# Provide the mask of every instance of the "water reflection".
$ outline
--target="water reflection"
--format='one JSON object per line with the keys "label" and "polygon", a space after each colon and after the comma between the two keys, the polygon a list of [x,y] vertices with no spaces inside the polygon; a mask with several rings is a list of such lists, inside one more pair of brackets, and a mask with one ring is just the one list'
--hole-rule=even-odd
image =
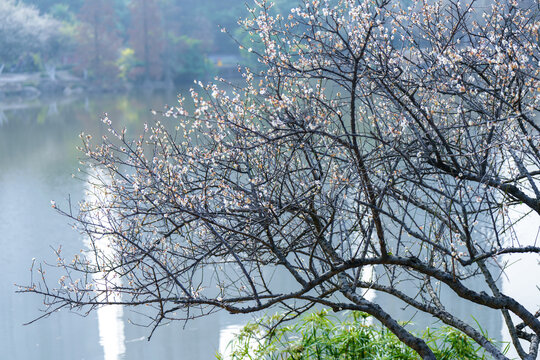
{"label": "water reflection", "polygon": [[102,307],[97,310],[98,325],[99,331],[100,344],[103,348],[104,354],[104,360],[117,360],[121,359],[126,350],[125,343],[123,313],[123,307],[120,305],[110,305]]}
{"label": "water reflection", "polygon": [[245,324],[235,324],[233,325],[225,326],[220,330],[219,337],[219,352],[223,355],[224,359],[229,359],[231,355],[232,351],[231,346],[231,342],[237,334],[239,334]]}
{"label": "water reflection", "polygon": [[[119,305],[109,305],[98,308],[97,313],[100,343],[103,348],[104,354],[104,360],[119,360],[125,352],[125,343],[123,313],[123,306]],[[103,178],[106,174],[99,174],[95,168],[89,168],[89,173],[85,198],[85,202],[92,204],[91,208],[93,209],[91,216],[104,226],[109,226],[109,219],[100,204],[107,201],[109,197],[105,191],[91,181],[97,177]],[[117,286],[121,286],[121,279],[110,273],[99,272],[92,275],[96,288],[101,293],[96,300],[114,302],[121,301],[120,294],[108,292],[106,289]],[[91,244],[89,237],[85,239],[86,248],[91,251],[96,251],[102,254],[104,258],[109,258],[113,257],[112,239],[106,236]],[[92,264],[97,265],[103,269],[103,264]],[[95,261],[95,257],[90,257],[90,259]]]}
{"label": "water reflection", "polygon": [[[527,308],[534,311],[540,307],[540,264],[538,254],[522,254],[522,255],[510,257],[506,257],[503,261],[514,261],[507,264],[506,273],[502,278],[503,292],[512,296]],[[540,242],[540,216],[534,213],[528,214],[530,211],[526,206],[522,205],[514,210],[510,215],[513,221],[520,221],[519,226],[515,227],[515,232],[506,238],[507,245],[522,246],[539,246]],[[507,330],[503,327],[502,334],[502,341],[510,343],[511,339]],[[512,348],[508,355],[512,358],[518,358],[517,352]],[[528,343],[522,342],[523,348],[527,350]],[[521,320],[514,317],[515,324],[521,323]],[[534,292],[530,293],[531,288]],[[519,239],[518,243],[515,242]]]}
{"label": "water reflection", "polygon": [[0,126],[1,126],[5,123],[7,122],[7,118],[3,110],[0,110]]}

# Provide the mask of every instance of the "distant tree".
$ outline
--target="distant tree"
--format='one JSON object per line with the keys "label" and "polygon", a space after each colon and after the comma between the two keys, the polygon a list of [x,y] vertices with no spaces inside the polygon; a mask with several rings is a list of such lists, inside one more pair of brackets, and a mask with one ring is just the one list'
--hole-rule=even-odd
{"label": "distant tree", "polygon": [[145,80],[158,79],[162,76],[163,68],[162,54],[164,47],[164,35],[160,10],[156,0],[132,0],[130,5],[131,9],[131,22],[129,28],[129,43],[134,50],[136,58],[142,62],[143,71],[142,76]]}
{"label": "distant tree", "polygon": [[79,15],[80,22],[78,26],[77,35],[78,41],[77,60],[81,69],[89,70],[91,76],[96,79],[103,79],[106,77],[115,76],[118,70],[116,65],[116,61],[119,55],[121,41],[116,30],[115,13],[110,1],[104,0],[86,0],[80,10]]}
{"label": "distant tree", "polygon": [[46,13],[50,13],[52,9],[59,6],[62,7],[66,7],[70,9],[70,11],[77,12],[81,7],[84,1],[85,0],[22,0],[21,2],[32,5],[39,9],[42,14]]}
{"label": "distant tree", "polygon": [[[173,0],[161,0],[159,3],[161,9],[164,32],[164,49],[163,53],[164,77],[168,80],[178,82],[182,82],[186,80],[192,80],[205,72],[208,64],[207,55],[213,43],[214,38],[212,33],[207,30],[210,28],[207,17],[200,15],[200,8],[209,8],[209,3],[192,0],[188,0],[180,2]],[[206,14],[213,12],[213,10],[208,10]],[[214,24],[215,30],[218,30],[218,26]]]}
{"label": "distant tree", "polygon": [[30,6],[10,0],[0,1],[0,64],[10,64],[15,62],[25,54],[34,53],[39,54],[43,57],[54,55],[51,51],[59,41],[62,36],[60,29],[62,23],[46,15],[40,15],[38,10]]}
{"label": "distant tree", "polygon": [[67,4],[63,4],[57,3],[59,4],[56,4],[50,8],[49,13],[53,18],[57,19],[66,23],[71,23],[71,24],[76,22],[76,17]]}
{"label": "distant tree", "polygon": [[121,50],[120,55],[117,61],[117,65],[119,72],[119,78],[125,81],[133,80],[133,71],[137,66],[137,60],[135,56],[134,50],[130,48],[125,48]]}
{"label": "distant tree", "polygon": [[200,40],[186,36],[175,36],[169,32],[167,45],[169,50],[165,57],[165,64],[173,80],[178,83],[187,82],[191,82],[195,79],[207,77],[212,73],[213,67],[207,57],[207,50]]}

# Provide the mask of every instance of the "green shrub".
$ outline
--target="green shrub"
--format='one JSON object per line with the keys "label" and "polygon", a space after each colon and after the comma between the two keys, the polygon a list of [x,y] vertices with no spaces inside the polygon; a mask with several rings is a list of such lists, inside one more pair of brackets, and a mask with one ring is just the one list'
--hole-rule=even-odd
{"label": "green shrub", "polygon": [[[414,351],[402,343],[394,334],[378,325],[373,325],[369,315],[359,312],[349,312],[343,317],[332,315],[326,310],[307,314],[298,321],[292,321],[282,324],[285,315],[275,315],[247,324],[229,345],[231,360],[380,360],[385,359],[416,360],[420,358]],[[421,336],[434,352],[437,359],[444,360],[480,360],[488,358],[478,345],[466,335],[450,327],[442,327],[436,330],[428,329]],[[218,354],[216,359],[223,359],[222,355]]]}

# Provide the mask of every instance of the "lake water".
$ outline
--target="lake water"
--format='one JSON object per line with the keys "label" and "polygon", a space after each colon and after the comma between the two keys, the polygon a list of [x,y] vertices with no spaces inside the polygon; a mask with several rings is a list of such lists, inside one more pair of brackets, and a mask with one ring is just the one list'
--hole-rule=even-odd
{"label": "lake water", "polygon": [[[62,244],[65,250],[72,253],[84,247],[84,239],[70,228],[66,220],[51,209],[50,200],[63,204],[69,196],[74,203],[83,196],[85,183],[72,179],[71,174],[77,171],[79,154],[75,147],[80,144],[78,136],[81,131],[96,135],[107,132],[99,118],[104,111],[116,123],[127,126],[132,135],[137,133],[143,123],[151,118],[151,109],[161,110],[164,104],[175,104],[176,92],[163,94],[144,95],[114,95],[66,98],[21,102],[12,101],[0,103],[0,242],[2,246],[0,253],[0,357],[13,360],[22,359],[65,360],[80,359],[129,360],[146,359],[211,360],[219,349],[223,350],[235,330],[251,318],[228,315],[222,312],[184,324],[176,323],[158,329],[150,342],[145,341],[150,329],[131,325],[128,320],[143,321],[141,317],[124,307],[108,307],[84,317],[68,312],[61,312],[28,326],[21,325],[39,316],[40,298],[28,295],[15,294],[15,284],[28,284],[32,259],[54,261],[53,249]],[[532,307],[540,303],[538,293],[527,293],[523,289],[534,289],[530,282],[539,283],[537,258],[524,256],[522,260],[510,268],[510,276],[500,280],[509,293],[515,294]],[[455,307],[450,309],[471,322],[472,316],[480,321],[492,337],[507,339],[501,332],[502,320],[497,312],[483,312],[456,303]],[[538,230],[538,218],[533,218],[521,228],[525,234]],[[413,316],[414,312],[394,306],[392,311],[403,317],[403,310]],[[392,309],[391,300],[381,298],[377,300]],[[425,322],[418,320],[418,326],[423,327]]]}

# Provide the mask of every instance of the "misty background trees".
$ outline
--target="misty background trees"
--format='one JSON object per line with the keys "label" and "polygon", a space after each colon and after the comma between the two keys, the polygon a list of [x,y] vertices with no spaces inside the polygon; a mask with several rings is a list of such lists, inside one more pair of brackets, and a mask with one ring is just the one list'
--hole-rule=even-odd
{"label": "misty background trees", "polygon": [[[231,58],[239,62],[243,61],[237,45],[230,37],[220,33],[220,27],[233,30],[237,28],[237,20],[247,14],[244,2],[231,0],[223,1],[214,0],[204,1],[182,0],[116,0],[112,1],[92,0],[28,0],[22,1],[8,0],[0,3],[0,64],[4,64],[4,72],[19,72],[42,71],[47,63],[68,70],[86,79],[95,80],[106,79],[110,81],[117,79],[135,82],[154,81],[183,81],[213,74],[223,66],[233,67],[233,63],[223,64],[222,58]],[[284,11],[292,6],[292,0],[282,0],[277,2]]]}
{"label": "misty background trees", "polygon": [[18,68],[24,70],[33,70],[41,66],[43,61],[51,59],[54,55],[62,46],[60,43],[64,34],[60,30],[61,22],[49,16],[41,16],[37,10],[19,3],[9,0],[0,3],[0,66],[10,65],[15,70]]}

